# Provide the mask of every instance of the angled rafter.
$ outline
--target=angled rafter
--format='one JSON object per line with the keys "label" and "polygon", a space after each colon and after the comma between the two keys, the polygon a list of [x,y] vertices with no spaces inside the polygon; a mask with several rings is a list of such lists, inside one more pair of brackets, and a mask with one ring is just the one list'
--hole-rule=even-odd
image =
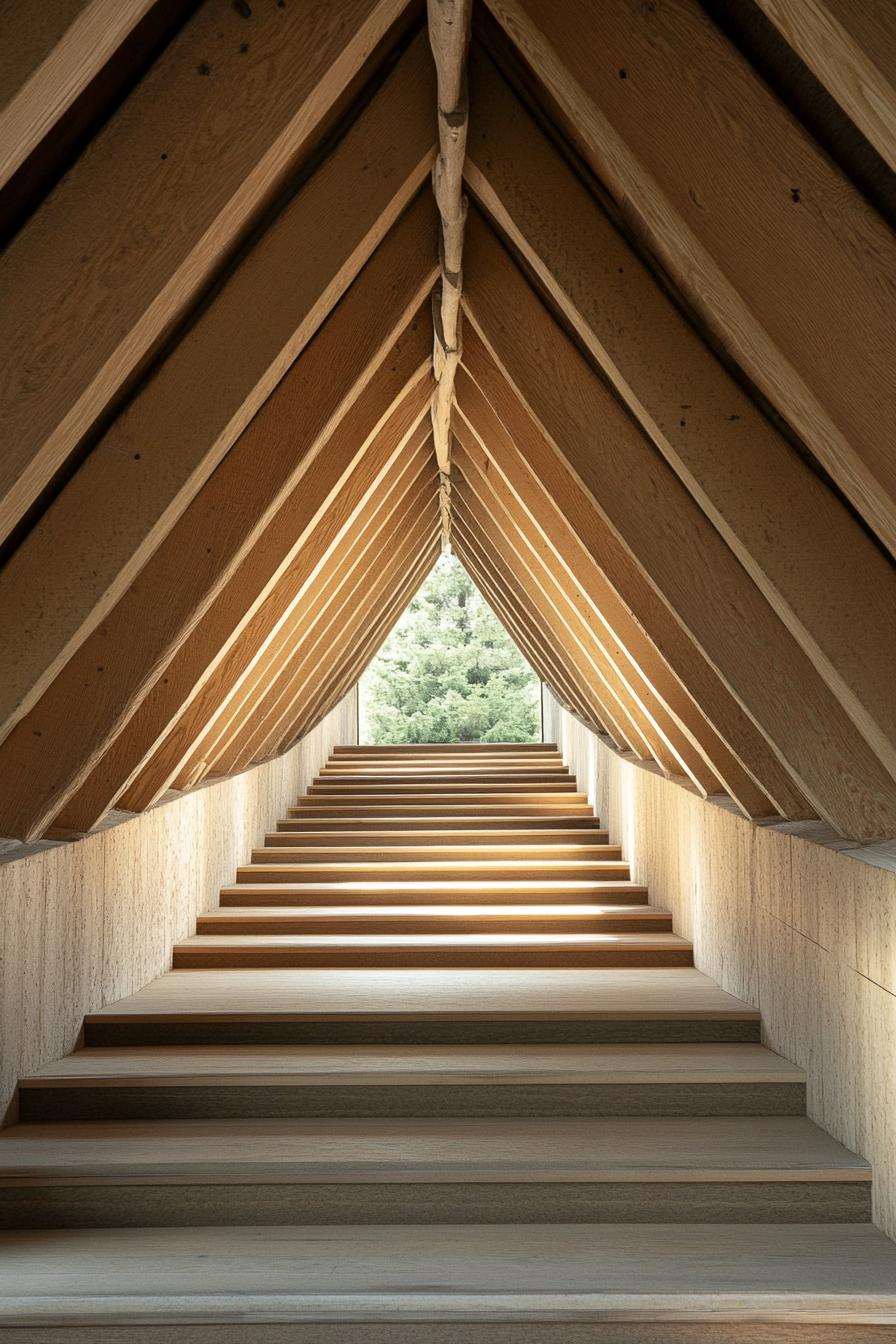
{"label": "angled rafter", "polygon": [[[0,797],[0,833],[40,834],[76,791],[277,512],[336,427],[375,375],[392,385],[392,404],[397,404],[420,377],[424,362],[425,323],[414,316],[428,295],[436,271],[425,244],[432,220],[431,202],[424,194],[390,233],[339,305],[169,534],[135,583],[49,687],[43,698],[0,746],[0,760],[10,764],[18,786]],[[77,700],[83,709],[75,724],[71,723],[70,706]],[[141,617],[147,609],[154,613],[151,623]]]}
{"label": "angled rafter", "polygon": [[886,225],[783,107],[695,0],[668,5],[635,5],[619,0],[583,7],[575,0],[486,0],[489,9],[518,48],[550,99],[553,113],[635,230],[766,397],[777,408],[890,549],[896,552],[896,468],[890,430],[896,408],[892,275],[896,274],[896,242]]}
{"label": "angled rafter", "polygon": [[[566,622],[592,663],[596,675],[612,698],[635,723],[640,734],[650,746],[650,754],[666,774],[686,774],[703,795],[724,792],[720,782],[634,666],[625,667],[622,655],[617,657],[603,627],[590,610],[583,590],[538,532],[501,476],[499,471],[459,414],[456,438],[464,445],[463,474],[473,473],[475,493],[513,546],[524,566],[559,610],[566,613]],[[550,586],[550,593],[544,588],[545,578]]]}
{"label": "angled rafter", "polygon": [[391,393],[387,381],[375,380],[368,385],[245,559],[185,640],[166,669],[95,766],[91,774],[52,825],[53,834],[80,833],[93,827],[124,793],[129,810],[142,811],[167,789],[198,733],[213,724],[281,628],[316,577],[322,564],[344,538],[363,507],[376,507],[377,490],[414,432],[427,403],[431,380],[424,369],[419,382],[370,440],[369,427],[380,423]]}
{"label": "angled rafter", "polygon": [[[613,632],[629,618],[630,624],[644,631],[644,643],[634,644],[643,667],[651,667],[650,649],[671,669],[683,693],[692,692],[721,743],[708,738],[699,723],[684,717],[702,744],[714,769],[747,815],[814,816],[778,758],[704,655],[665,604],[602,514],[588,490],[566,467],[519,400],[508,394],[507,383],[474,329],[470,326],[463,362],[480,396],[476,398],[464,383],[464,408],[478,432],[500,446],[501,460],[529,496],[533,516],[560,515],[575,541],[569,555],[570,567],[591,594],[594,608],[611,620]],[[652,664],[656,682],[663,683],[662,668]]]}
{"label": "angled rafter", "polygon": [[303,674],[313,677],[319,672],[318,645],[333,628],[360,579],[375,560],[385,540],[415,522],[431,460],[428,436],[406,459],[401,468],[392,473],[375,512],[361,519],[346,545],[340,548],[297,610],[294,621],[252,675],[231,711],[204,739],[196,750],[216,765],[216,773],[229,773],[231,752],[235,761],[241,757],[241,743],[253,734],[262,740],[285,706],[301,699]]}
{"label": "angled rafter", "polygon": [[6,183],[43,139],[152,6],[153,0],[76,0],[75,5],[8,6],[3,15],[4,68],[0,96],[0,188]]}
{"label": "angled rafter", "polygon": [[5,534],[53,476],[141,362],[179,318],[270,197],[299,166],[318,129],[404,8],[404,0],[309,0],[299,6],[255,6],[248,52],[249,25],[234,6],[202,5],[17,238],[0,267],[5,297],[0,342],[0,417],[6,437],[0,488],[0,537]]}
{"label": "angled rafter", "polygon": [[[468,221],[465,308],[516,397],[524,403],[556,451],[585,484],[652,583],[700,645],[820,814],[845,835],[871,839],[889,835],[896,827],[896,784],[702,511],[557,326],[480,217],[472,210]],[[751,658],[744,659],[743,640],[746,629],[751,635]]]}
{"label": "angled rafter", "polygon": [[[102,620],[268,396],[422,184],[434,154],[434,136],[425,123],[432,74],[422,35],[407,51],[380,90],[326,160],[265,233],[151,379],[137,393],[0,574],[0,602],[21,634],[0,653],[0,736],[34,704],[64,662]],[[423,230],[433,227],[430,203],[414,207]],[[70,558],[63,570],[57,565],[60,553]]]}
{"label": "angled rafter", "polygon": [[759,6],[891,168],[896,171],[896,13],[891,5],[851,0],[757,0]]}
{"label": "angled rafter", "polygon": [[[663,710],[679,752],[697,786],[709,792],[727,791],[748,817],[774,816],[777,810],[717,732],[596,563],[585,539],[575,527],[576,511],[569,518],[562,505],[575,496],[570,478],[565,478],[565,496],[555,500],[536,477],[466,369],[460,369],[458,379],[459,406],[458,433],[469,447],[474,440],[489,457],[492,487],[500,480],[506,501],[535,549],[549,553],[553,567],[573,582],[595,631],[603,631],[603,646],[622,677],[647,708],[656,705]],[[474,333],[471,340],[475,358],[488,360]],[[586,536],[594,537],[595,521],[591,517]],[[666,609],[654,602],[652,607],[661,616]],[[707,665],[703,664],[704,675],[713,675]]]}
{"label": "angled rafter", "polygon": [[[888,769],[896,775],[896,703],[891,693],[889,669],[896,663],[896,571],[858,522],[761,413],[688,324],[490,64],[481,57],[471,63],[471,85],[478,118],[466,169],[473,191],[521,254],[643,429],[697,500]],[[854,598],[860,586],[865,596],[859,605]]]}

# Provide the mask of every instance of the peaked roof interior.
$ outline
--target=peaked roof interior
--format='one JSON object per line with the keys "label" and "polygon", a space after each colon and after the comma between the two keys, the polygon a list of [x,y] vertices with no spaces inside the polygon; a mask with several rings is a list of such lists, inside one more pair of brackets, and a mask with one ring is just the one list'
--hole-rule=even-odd
{"label": "peaked roof interior", "polygon": [[447,542],[558,700],[625,751],[758,819],[819,817],[859,841],[896,835],[896,453],[894,165],[896,10],[842,0],[745,0],[737,6],[691,0],[474,0],[471,26],[462,0],[431,0],[429,12],[400,0],[70,1],[10,7],[0,74],[0,176],[6,237],[0,315],[0,531],[4,544],[0,597],[8,637],[0,650],[0,834],[25,839],[83,834],[115,808],[140,812],[169,791],[240,770],[288,749],[349,691]]}

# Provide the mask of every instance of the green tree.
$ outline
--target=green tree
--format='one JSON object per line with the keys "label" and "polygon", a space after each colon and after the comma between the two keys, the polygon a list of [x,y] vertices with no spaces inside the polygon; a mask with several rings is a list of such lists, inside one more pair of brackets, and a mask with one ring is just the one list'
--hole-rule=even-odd
{"label": "green tree", "polygon": [[540,724],[538,680],[454,555],[446,554],[441,557],[371,665],[361,682],[362,717],[366,720],[365,739],[375,744],[431,742],[530,741],[538,739]]}

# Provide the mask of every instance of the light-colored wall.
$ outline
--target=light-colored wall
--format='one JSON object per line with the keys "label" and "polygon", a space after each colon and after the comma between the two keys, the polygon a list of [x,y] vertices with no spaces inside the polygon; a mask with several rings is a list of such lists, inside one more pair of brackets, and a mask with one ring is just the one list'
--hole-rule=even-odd
{"label": "light-colored wall", "polygon": [[172,944],[194,931],[196,914],[217,905],[220,886],[233,882],[236,868],[307,786],[335,744],[356,740],[356,705],[353,691],[297,746],[279,758],[228,779],[198,788],[81,840],[0,862],[0,1117],[7,1113],[18,1076],[69,1052],[76,1044],[84,1015],[133,992],[170,967]]}
{"label": "light-colored wall", "polygon": [[809,1115],[842,1142],[863,1154],[874,1165],[875,1219],[888,1234],[896,1237],[896,874],[795,835],[753,824],[644,767],[622,759],[545,692],[545,739],[556,741],[616,844],[621,842],[635,880],[649,884],[652,902],[673,910],[675,931],[693,940],[697,967],[761,1011],[765,1043],[807,1070]]}

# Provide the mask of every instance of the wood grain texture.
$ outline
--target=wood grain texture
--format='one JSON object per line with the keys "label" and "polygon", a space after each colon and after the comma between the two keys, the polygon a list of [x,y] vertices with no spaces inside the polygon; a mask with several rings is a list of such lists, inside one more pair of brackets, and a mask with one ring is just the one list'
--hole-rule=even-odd
{"label": "wood grain texture", "polygon": [[[504,397],[522,401],[567,468],[588,490],[634,560],[711,661],[819,813],[844,835],[883,838],[896,829],[896,785],[787,630],[680,481],[635,427],[543,307],[480,218],[472,211],[467,225],[465,311],[502,369]],[[750,659],[744,660],[743,631],[751,632]],[[503,395],[500,384],[489,392],[492,400]],[[824,738],[809,723],[824,724]]]}
{"label": "wood grain texture", "polygon": [[401,12],[401,0],[347,0],[336,9],[325,0],[295,7],[260,7],[252,12],[250,50],[240,51],[249,34],[246,20],[231,6],[202,5],[8,250],[1,268],[5,295],[0,420],[4,428],[3,535],[46,485],[119,389],[188,307],[273,194],[298,166],[317,128]]}
{"label": "wood grain texture", "polygon": [[896,472],[887,428],[896,396],[893,310],[896,245],[889,229],[694,0],[648,8],[612,0],[585,14],[575,0],[486,0],[490,9],[536,72],[559,122],[621,210],[702,318],[801,438],[892,552],[896,550]]}
{"label": "wood grain texture", "polygon": [[[258,413],[421,186],[434,153],[434,136],[419,112],[426,104],[431,75],[423,40],[409,51],[346,135],[245,256],[146,383],[142,385],[0,574],[0,598],[19,625],[21,638],[3,647],[0,734],[29,710],[63,664],[106,616]],[[363,365],[362,341],[356,333],[353,356]],[[430,259],[420,246],[419,266]],[[70,557],[60,572],[58,555]],[[431,229],[435,208],[427,201]]]}
{"label": "wood grain texture", "polygon": [[[896,570],[850,512],[771,424],[688,323],[642,261],[484,57],[471,68],[477,130],[466,174],[485,208],[532,268],[540,285],[560,309],[624,403],[706,513],[892,775],[896,773],[896,714],[887,670],[896,660]],[[860,588],[867,600],[855,603]]]}

